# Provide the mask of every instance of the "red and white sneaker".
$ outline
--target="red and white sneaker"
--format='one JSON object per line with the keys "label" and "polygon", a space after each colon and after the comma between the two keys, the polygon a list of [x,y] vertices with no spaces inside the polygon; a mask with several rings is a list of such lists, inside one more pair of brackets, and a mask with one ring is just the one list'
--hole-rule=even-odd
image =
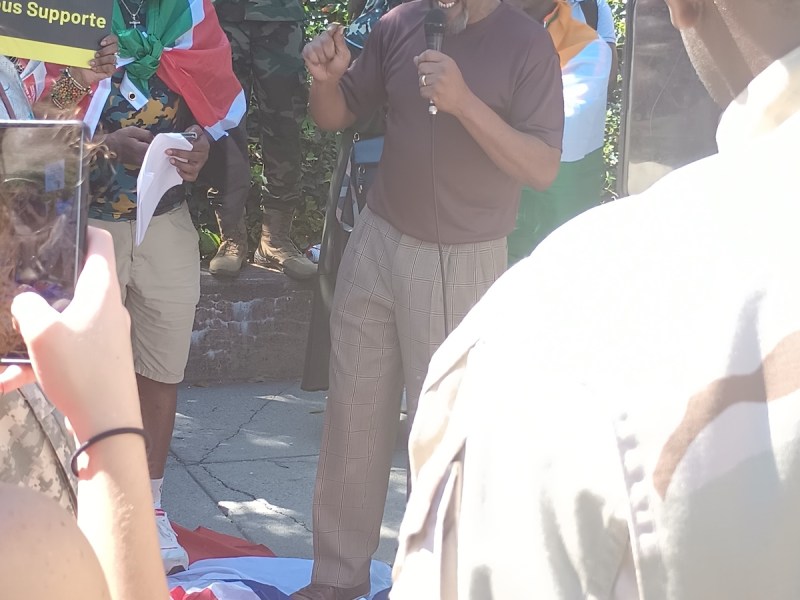
{"label": "red and white sneaker", "polygon": [[185,570],[188,566],[188,555],[186,551],[179,543],[175,532],[170,523],[165,511],[161,509],[155,509],[155,516],[159,540],[161,556],[164,567],[165,574],[167,575]]}

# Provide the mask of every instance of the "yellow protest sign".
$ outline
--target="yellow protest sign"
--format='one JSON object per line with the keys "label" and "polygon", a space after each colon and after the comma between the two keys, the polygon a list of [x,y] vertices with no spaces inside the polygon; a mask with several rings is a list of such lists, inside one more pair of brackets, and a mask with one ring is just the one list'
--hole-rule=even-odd
{"label": "yellow protest sign", "polygon": [[99,47],[99,41],[111,31],[113,0],[0,0],[0,54],[85,68]]}

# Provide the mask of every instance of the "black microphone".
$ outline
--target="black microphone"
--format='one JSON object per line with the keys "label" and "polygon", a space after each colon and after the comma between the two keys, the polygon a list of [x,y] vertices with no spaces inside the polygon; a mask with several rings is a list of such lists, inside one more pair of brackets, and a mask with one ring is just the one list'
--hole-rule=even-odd
{"label": "black microphone", "polygon": [[[427,50],[441,51],[446,27],[446,17],[444,12],[441,8],[434,7],[429,10],[424,22],[424,26]],[[430,115],[435,115],[439,112],[431,99],[428,111]]]}

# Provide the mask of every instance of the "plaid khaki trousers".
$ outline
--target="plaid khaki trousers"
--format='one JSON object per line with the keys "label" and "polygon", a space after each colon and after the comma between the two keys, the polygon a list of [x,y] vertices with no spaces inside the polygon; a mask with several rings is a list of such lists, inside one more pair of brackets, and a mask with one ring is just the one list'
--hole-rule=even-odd
{"label": "plaid khaki trousers", "polygon": [[[331,341],[330,383],[314,497],[313,515],[314,559],[313,582],[350,589],[368,581],[370,560],[378,545],[393,452],[400,416],[402,393],[405,386],[410,427],[430,358],[444,339],[441,280],[437,246],[403,234],[367,208],[362,212],[340,264],[331,315]],[[507,256],[506,239],[443,246],[451,328],[456,326],[506,268]]]}

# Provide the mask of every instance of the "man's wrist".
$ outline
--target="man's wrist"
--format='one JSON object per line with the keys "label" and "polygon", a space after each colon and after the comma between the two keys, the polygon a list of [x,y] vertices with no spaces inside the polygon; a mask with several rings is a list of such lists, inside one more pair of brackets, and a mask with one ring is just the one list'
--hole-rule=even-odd
{"label": "man's wrist", "polygon": [[463,123],[464,122],[473,119],[476,112],[480,110],[480,107],[483,103],[478,97],[467,88],[467,92],[461,96],[461,100],[453,112],[453,116]]}
{"label": "man's wrist", "polygon": [[337,89],[346,71],[337,75],[329,74],[326,79],[322,80],[312,77],[312,84],[316,86],[320,89],[324,91]]}
{"label": "man's wrist", "polygon": [[71,77],[80,85],[84,87],[89,87],[84,76],[84,69],[80,68],[73,68],[69,70],[69,72]]}

